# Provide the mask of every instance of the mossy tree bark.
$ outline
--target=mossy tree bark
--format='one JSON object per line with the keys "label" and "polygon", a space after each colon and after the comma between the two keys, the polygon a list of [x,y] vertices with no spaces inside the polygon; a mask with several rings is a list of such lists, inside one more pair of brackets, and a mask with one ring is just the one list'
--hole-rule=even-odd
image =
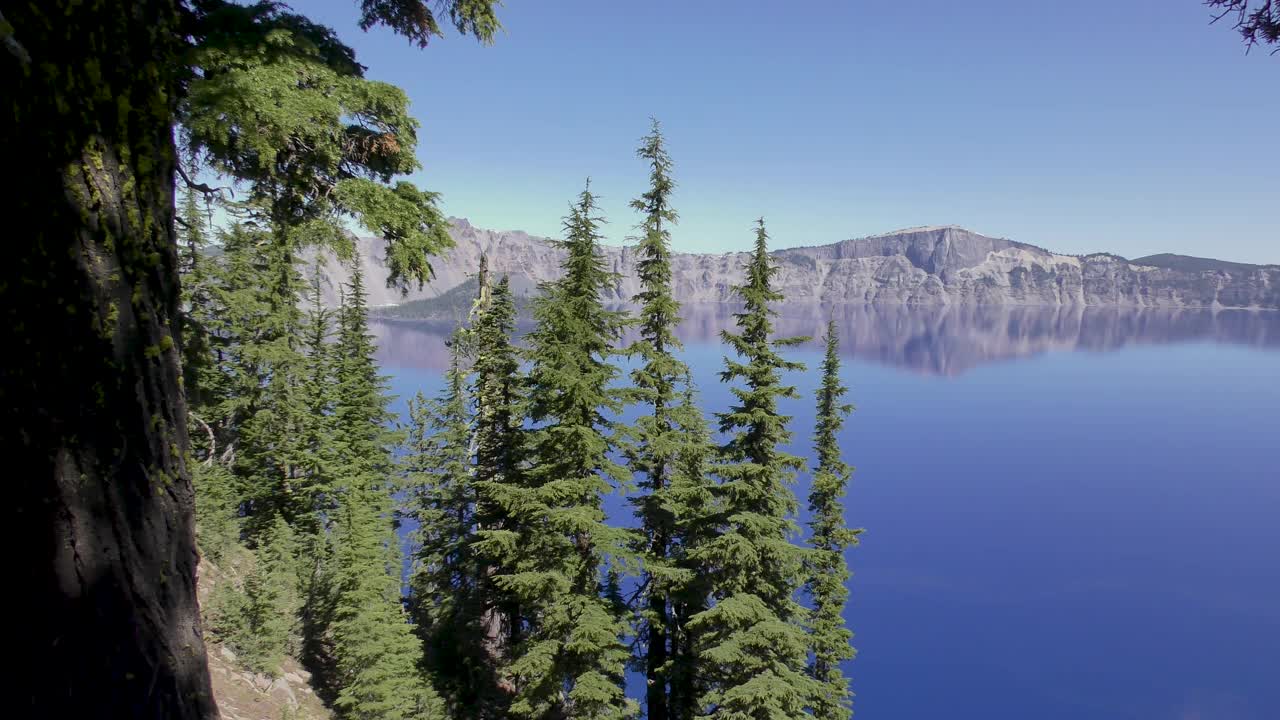
{"label": "mossy tree bark", "polygon": [[8,106],[0,116],[0,136],[10,173],[21,177],[1,196],[10,230],[0,280],[6,372],[0,396],[4,425],[0,443],[17,495],[6,504],[7,523],[21,541],[11,556],[20,602],[18,647],[9,649],[18,669],[9,679],[18,716],[73,717],[90,708],[96,717],[215,718],[197,606],[191,484],[187,469],[187,431],[177,341],[178,292],[173,229],[173,115],[181,53],[178,12],[173,0],[124,0],[13,2],[0,2],[0,80]]}

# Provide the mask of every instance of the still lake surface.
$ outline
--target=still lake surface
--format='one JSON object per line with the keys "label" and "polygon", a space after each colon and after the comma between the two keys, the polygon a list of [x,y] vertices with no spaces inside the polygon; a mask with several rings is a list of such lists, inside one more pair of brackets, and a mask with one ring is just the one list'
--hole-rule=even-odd
{"label": "still lake surface", "polygon": [[[854,572],[849,618],[859,656],[849,665],[860,718],[1026,720],[1275,720],[1280,710],[1280,312],[1050,308],[787,307],[777,323],[782,334],[819,335],[829,314],[841,325],[844,381],[857,408],[840,437],[846,460],[857,467],[847,501],[849,525],[867,527],[861,546],[848,553]],[[444,323],[375,322],[384,372],[390,375],[398,411],[414,392],[438,393],[447,363]],[[717,377],[724,353],[717,332],[733,324],[728,307],[686,307],[681,334],[707,413],[724,409],[731,397]],[[783,407],[795,417],[793,451],[807,456],[821,349],[817,341],[789,352],[811,369],[791,376],[804,398]],[[621,521],[628,513],[622,499],[611,497],[608,505]],[[803,506],[808,478],[795,486]]]}

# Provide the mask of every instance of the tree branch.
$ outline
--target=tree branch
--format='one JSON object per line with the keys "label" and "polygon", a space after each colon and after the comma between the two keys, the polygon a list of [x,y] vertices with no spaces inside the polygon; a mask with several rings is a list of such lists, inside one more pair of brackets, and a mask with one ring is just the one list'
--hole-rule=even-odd
{"label": "tree branch", "polygon": [[207,434],[210,446],[205,460],[203,464],[207,466],[212,465],[216,450],[216,442],[215,435],[211,427],[196,413],[189,411],[189,415],[199,423],[203,427]]}
{"label": "tree branch", "polygon": [[234,199],[234,190],[228,187],[212,187],[206,184],[194,182],[187,174],[181,163],[175,163],[178,173],[188,188],[203,193],[207,195],[220,193],[226,190]]}
{"label": "tree branch", "polygon": [[13,26],[5,19],[3,13],[0,11],[0,40],[5,46],[9,53],[15,57],[24,67],[29,65],[31,61],[29,53],[16,38]]}

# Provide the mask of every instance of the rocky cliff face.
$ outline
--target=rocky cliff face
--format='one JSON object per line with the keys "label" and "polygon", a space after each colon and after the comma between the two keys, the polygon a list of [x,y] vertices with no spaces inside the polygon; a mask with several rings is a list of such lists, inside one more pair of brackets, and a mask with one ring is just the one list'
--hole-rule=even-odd
{"label": "rocky cliff face", "polygon": [[[777,286],[789,301],[831,303],[880,303],[934,305],[1066,305],[1186,308],[1280,308],[1280,265],[1257,266],[1163,255],[1132,262],[1107,253],[1080,257],[1056,254],[1031,245],[982,235],[953,226],[916,228],[828,245],[777,250],[773,254],[779,268]],[[550,241],[520,232],[498,232],[475,228],[465,220],[454,220],[451,232],[457,246],[444,257],[433,259],[436,280],[405,295],[382,286],[387,273],[378,240],[358,240],[358,256],[371,289],[370,304],[392,304],[437,296],[464,282],[475,270],[481,253],[486,253],[492,270],[510,275],[516,292],[531,292],[539,282],[553,279],[559,271],[560,252]],[[676,298],[683,303],[732,302],[732,286],[740,282],[746,253],[721,254],[676,254],[673,259],[673,281]],[[609,300],[626,301],[639,291],[634,271],[636,256],[631,248],[605,247],[607,265],[622,277]],[[345,280],[347,272],[329,261],[331,281]]]}

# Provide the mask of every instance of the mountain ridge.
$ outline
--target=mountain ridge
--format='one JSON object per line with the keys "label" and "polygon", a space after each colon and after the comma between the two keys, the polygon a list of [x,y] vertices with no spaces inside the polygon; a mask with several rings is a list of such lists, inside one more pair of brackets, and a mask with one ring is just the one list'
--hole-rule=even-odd
{"label": "mountain ridge", "polygon": [[[909,228],[827,244],[782,248],[770,252],[779,268],[775,283],[788,302],[853,303],[1131,306],[1135,307],[1280,309],[1280,265],[1255,265],[1164,253],[1131,260],[1109,253],[1078,255],[1056,253],[1029,243],[983,235],[952,224]],[[379,240],[358,237],[355,254],[367,278],[372,305],[396,305],[440,296],[464,283],[475,271],[482,253],[487,255],[493,272],[509,274],[516,294],[527,295],[559,273],[560,250],[552,241],[520,231],[495,231],[478,228],[465,219],[451,217],[449,232],[456,246],[430,261],[436,274],[432,282],[405,295],[383,286],[387,273]],[[731,302],[748,253],[744,251],[713,254],[672,253],[673,293],[680,302]],[[605,246],[600,250],[607,267],[621,277],[606,299],[624,303],[639,291],[633,246]],[[325,302],[336,303],[336,284],[345,280],[349,271],[329,258]]]}

